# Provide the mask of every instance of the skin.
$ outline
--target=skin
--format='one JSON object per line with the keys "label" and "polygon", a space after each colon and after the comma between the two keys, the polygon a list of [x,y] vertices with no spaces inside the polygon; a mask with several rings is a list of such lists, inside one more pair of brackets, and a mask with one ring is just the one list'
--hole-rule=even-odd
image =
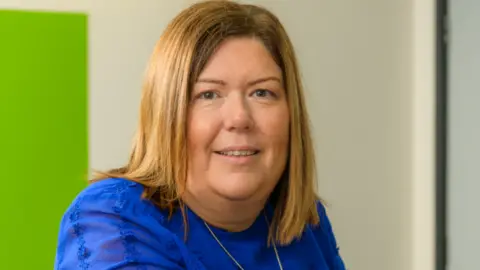
{"label": "skin", "polygon": [[[285,169],[288,154],[289,134],[289,110],[281,70],[261,42],[252,38],[234,38],[224,41],[210,59],[193,88],[188,120],[187,132],[189,165],[186,190],[183,200],[194,212],[211,225],[230,231],[241,231],[247,229],[255,220]],[[248,156],[232,156],[230,150],[250,151]]]}

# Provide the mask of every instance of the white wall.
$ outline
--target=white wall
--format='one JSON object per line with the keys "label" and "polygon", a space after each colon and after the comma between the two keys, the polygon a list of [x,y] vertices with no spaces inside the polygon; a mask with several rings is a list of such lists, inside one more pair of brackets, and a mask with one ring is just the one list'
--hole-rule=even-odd
{"label": "white wall", "polygon": [[[416,56],[428,55],[428,39],[418,33],[417,24],[425,25],[414,18],[425,18],[416,15],[418,10],[428,14],[428,5],[417,8],[416,2],[428,3],[433,1],[335,0],[265,0],[261,1],[248,1],[264,4],[272,9],[284,22],[295,44],[303,71],[315,135],[318,158],[320,193],[330,204],[330,213],[344,258],[349,269],[366,270],[431,270],[431,245],[428,230],[431,223],[429,196],[431,181],[429,156],[431,149],[427,147],[418,152],[414,146],[426,140],[432,141],[429,124],[430,111],[414,110],[430,105],[431,87],[429,77],[415,78],[415,68],[422,67],[429,71],[431,58],[417,60]],[[153,0],[134,1],[106,0],[1,0],[0,8],[10,8],[84,11],[89,14],[90,86],[90,165],[97,170],[120,165],[126,160],[136,122],[141,78],[147,58],[153,45],[168,21],[190,0],[181,1]],[[415,240],[420,234],[427,242]],[[422,29],[429,35],[429,26]],[[416,99],[420,92],[424,98]]]}
{"label": "white wall", "polygon": [[350,269],[374,269],[405,270],[411,267],[411,185],[411,107],[412,27],[412,9],[410,1],[299,1],[294,5],[290,2],[271,5],[284,20],[296,46],[303,69],[317,145],[320,194],[331,204],[330,212],[341,250]]}
{"label": "white wall", "polygon": [[315,132],[318,157],[320,193],[330,204],[330,212],[342,252],[350,269],[434,270],[435,200],[434,166],[435,74],[434,30],[435,0],[413,1],[324,1],[251,1],[264,3],[271,8],[283,19],[293,39],[302,65]]}
{"label": "white wall", "polygon": [[450,1],[450,28],[448,61],[449,65],[448,86],[449,99],[448,106],[449,110],[448,153],[448,213],[447,231],[449,245],[448,252],[448,270],[459,270],[480,269],[480,263],[478,259],[480,238],[480,212],[478,208],[480,201],[479,193],[480,187],[480,80],[479,72],[480,68],[480,33],[478,27],[480,23],[480,2],[472,0],[461,0],[457,1]]}

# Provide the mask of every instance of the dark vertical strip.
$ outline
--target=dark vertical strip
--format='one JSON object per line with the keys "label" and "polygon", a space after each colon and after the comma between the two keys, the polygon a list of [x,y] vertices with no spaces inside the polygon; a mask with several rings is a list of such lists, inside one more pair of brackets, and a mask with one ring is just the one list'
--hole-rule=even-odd
{"label": "dark vertical strip", "polygon": [[446,270],[447,266],[447,217],[447,179],[448,159],[447,146],[448,124],[447,120],[448,106],[448,42],[449,38],[448,27],[448,0],[437,0],[436,13],[436,270]]}

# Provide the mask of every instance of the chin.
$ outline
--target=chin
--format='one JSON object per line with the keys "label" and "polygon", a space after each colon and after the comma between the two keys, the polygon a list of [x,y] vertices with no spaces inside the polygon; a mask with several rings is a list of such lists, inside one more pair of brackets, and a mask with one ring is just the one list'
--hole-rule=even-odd
{"label": "chin", "polygon": [[221,183],[215,188],[218,194],[227,199],[233,201],[244,201],[252,199],[257,199],[261,197],[262,191],[262,187],[258,182],[257,184],[253,183],[249,183],[246,181],[231,181],[231,179],[225,183]]}
{"label": "chin", "polygon": [[248,193],[232,192],[219,192],[219,195],[230,201],[247,201],[251,199],[256,197],[256,194],[252,192]]}

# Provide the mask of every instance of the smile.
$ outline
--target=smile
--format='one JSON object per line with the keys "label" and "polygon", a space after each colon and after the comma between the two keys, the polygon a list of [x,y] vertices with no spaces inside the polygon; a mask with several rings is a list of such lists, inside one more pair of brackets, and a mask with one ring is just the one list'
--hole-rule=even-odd
{"label": "smile", "polygon": [[215,153],[226,156],[239,157],[251,156],[259,153],[259,151],[253,150],[235,150],[231,151],[218,151]]}

